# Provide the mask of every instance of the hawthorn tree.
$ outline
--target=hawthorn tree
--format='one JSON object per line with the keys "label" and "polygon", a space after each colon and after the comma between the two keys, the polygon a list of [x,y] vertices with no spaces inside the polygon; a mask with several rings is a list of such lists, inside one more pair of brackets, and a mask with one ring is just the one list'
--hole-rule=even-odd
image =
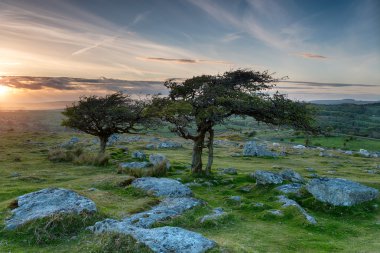
{"label": "hawthorn tree", "polygon": [[[157,116],[171,124],[171,130],[182,137],[193,141],[192,160],[192,174],[210,173],[213,161],[213,151],[214,129],[216,125],[221,124],[229,117],[233,115],[247,116],[254,117],[257,121],[277,125],[287,125],[305,131],[314,131],[313,122],[313,113],[306,104],[290,100],[284,95],[277,92],[272,96],[267,92],[274,87],[274,82],[279,81],[266,71],[263,72],[239,69],[234,71],[230,71],[220,75],[205,75],[193,77],[182,82],[171,80],[166,81],[164,85],[169,89],[169,95],[165,97],[154,96],[152,103],[148,110],[149,114]],[[204,171],[202,164],[202,155],[204,147],[208,149],[208,161]]]}
{"label": "hawthorn tree", "polygon": [[104,97],[92,96],[82,96],[79,101],[75,103],[71,106],[66,108],[62,113],[66,118],[62,121],[62,125],[79,130],[81,131],[98,137],[100,141],[100,153],[105,153],[106,145],[110,136],[117,133],[133,133],[137,131],[136,124],[143,122],[146,119],[142,116],[142,112],[145,106],[144,102],[131,99],[129,96],[125,95],[121,92],[117,92],[115,93]]}

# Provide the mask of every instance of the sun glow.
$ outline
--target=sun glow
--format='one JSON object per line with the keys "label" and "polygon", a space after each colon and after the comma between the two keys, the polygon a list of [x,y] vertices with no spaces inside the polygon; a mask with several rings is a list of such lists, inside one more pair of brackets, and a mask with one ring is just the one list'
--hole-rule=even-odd
{"label": "sun glow", "polygon": [[0,96],[5,95],[9,92],[9,88],[8,87],[1,84],[0,85]]}

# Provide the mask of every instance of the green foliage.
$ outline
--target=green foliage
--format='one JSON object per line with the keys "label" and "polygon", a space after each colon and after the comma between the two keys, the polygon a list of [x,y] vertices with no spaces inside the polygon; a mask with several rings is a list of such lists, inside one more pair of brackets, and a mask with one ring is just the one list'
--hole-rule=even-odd
{"label": "green foliage", "polygon": [[141,168],[125,168],[119,167],[117,171],[118,174],[127,174],[131,176],[139,178],[140,177],[148,177],[146,176],[153,177],[162,177],[166,175],[167,173],[166,163],[164,160],[164,162],[157,164],[153,166],[148,166],[150,167],[139,169]]}

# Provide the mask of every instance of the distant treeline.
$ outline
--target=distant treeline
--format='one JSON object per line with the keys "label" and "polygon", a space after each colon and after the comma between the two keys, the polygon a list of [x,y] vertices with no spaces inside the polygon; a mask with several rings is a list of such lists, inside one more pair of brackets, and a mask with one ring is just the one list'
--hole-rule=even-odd
{"label": "distant treeline", "polygon": [[318,124],[328,132],[368,137],[373,138],[380,138],[380,103],[374,103],[372,104],[365,104],[361,105],[353,104],[325,105],[315,105],[318,109],[317,118],[318,116]]}

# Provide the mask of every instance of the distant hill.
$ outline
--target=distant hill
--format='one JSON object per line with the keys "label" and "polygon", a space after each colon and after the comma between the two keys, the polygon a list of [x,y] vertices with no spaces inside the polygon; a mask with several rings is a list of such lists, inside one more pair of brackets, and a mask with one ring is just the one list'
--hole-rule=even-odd
{"label": "distant hill", "polygon": [[13,104],[0,103],[0,110],[4,111],[25,110],[53,110],[64,109],[67,105],[71,105],[74,101],[57,101],[53,102],[49,102],[31,103],[11,103]]}
{"label": "distant hill", "polygon": [[358,105],[367,104],[380,103],[380,101],[364,101],[352,99],[343,99],[339,100],[314,100],[310,101],[310,103],[324,105],[331,105],[348,104],[354,104]]}

